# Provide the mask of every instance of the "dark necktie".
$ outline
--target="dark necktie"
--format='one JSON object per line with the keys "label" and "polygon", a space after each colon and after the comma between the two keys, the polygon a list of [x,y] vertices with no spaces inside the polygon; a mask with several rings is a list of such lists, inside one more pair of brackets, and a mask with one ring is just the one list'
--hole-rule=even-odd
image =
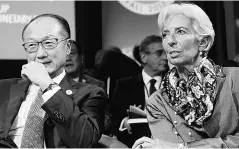
{"label": "dark necktie", "polygon": [[29,111],[26,122],[25,127],[23,133],[22,139],[21,148],[43,148],[44,146],[44,136],[43,131],[44,117],[44,113],[45,113],[43,109],[41,109],[41,107],[44,102],[42,98],[42,93],[40,89],[35,100],[32,104]]}
{"label": "dark necktie", "polygon": [[150,82],[149,94],[152,95],[156,90],[155,86],[156,80],[155,79],[151,79]]}

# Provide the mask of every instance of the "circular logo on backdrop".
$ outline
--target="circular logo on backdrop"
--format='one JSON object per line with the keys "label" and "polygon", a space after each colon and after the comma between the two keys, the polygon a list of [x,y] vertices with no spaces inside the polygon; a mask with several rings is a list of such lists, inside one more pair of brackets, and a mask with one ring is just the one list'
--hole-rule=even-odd
{"label": "circular logo on backdrop", "polygon": [[154,15],[159,13],[162,9],[164,7],[174,2],[174,0],[165,0],[149,1],[144,1],[128,0],[118,0],[121,5],[123,6],[127,9],[135,13],[143,15]]}

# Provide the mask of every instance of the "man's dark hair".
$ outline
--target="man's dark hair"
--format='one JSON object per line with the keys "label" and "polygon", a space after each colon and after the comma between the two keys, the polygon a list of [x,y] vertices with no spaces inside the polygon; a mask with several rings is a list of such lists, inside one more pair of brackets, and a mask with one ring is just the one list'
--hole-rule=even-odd
{"label": "man's dark hair", "polygon": [[139,46],[139,52],[148,52],[148,46],[153,43],[159,42],[162,43],[162,38],[159,36],[155,35],[151,35],[149,36],[148,36],[144,38]]}
{"label": "man's dark hair", "polygon": [[63,30],[68,34],[69,38],[71,37],[70,27],[67,21],[62,17],[58,15],[54,14],[43,14],[39,15],[35,17],[23,28],[22,34],[22,38],[23,40],[23,35],[26,29],[31,23],[40,18],[47,17],[53,18],[57,20],[60,24]]}
{"label": "man's dark hair", "polygon": [[[97,52],[95,55],[95,68],[96,68],[100,65],[101,65],[104,60],[105,57],[108,57],[105,59],[107,59],[111,58],[110,59],[113,57],[112,55],[116,56],[114,55],[121,55],[122,53],[119,47],[115,46],[110,46],[104,49],[102,49],[98,51]],[[109,56],[108,55],[111,55],[110,58]],[[108,56],[105,56],[106,55]]]}
{"label": "man's dark hair", "polygon": [[139,45],[135,45],[133,48],[133,55],[136,60],[140,63],[142,63],[140,56]]}

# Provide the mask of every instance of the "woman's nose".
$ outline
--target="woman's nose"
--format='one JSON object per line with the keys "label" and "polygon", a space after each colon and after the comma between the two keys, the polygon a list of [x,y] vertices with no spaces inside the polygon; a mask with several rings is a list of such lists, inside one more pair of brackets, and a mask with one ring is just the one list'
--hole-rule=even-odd
{"label": "woman's nose", "polygon": [[174,47],[177,43],[177,42],[173,34],[171,34],[170,36],[169,34],[168,40],[168,44],[172,47]]}

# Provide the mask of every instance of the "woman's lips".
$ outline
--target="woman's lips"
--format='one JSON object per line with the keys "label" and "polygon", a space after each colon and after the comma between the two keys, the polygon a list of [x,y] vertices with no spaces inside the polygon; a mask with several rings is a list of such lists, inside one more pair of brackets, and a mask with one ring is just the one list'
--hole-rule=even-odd
{"label": "woman's lips", "polygon": [[169,53],[170,57],[175,58],[173,57],[178,57],[180,55],[181,51],[170,51]]}

